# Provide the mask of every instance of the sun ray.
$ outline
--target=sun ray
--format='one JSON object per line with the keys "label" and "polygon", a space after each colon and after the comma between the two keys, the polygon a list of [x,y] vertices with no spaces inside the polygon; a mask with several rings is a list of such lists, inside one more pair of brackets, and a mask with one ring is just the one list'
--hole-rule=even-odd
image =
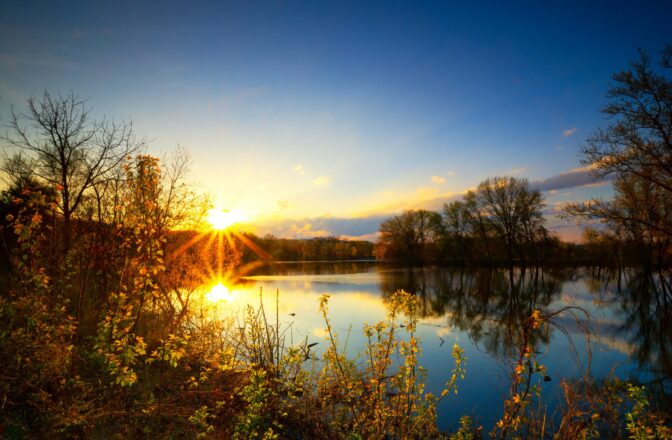
{"label": "sun ray", "polygon": [[200,232],[190,239],[185,243],[173,251],[173,257],[177,257],[181,255],[200,241],[206,237],[206,233]]}
{"label": "sun ray", "polygon": [[243,234],[239,234],[234,232],[238,239],[258,256],[265,260],[269,260],[272,259],[271,255],[260,247],[246,236]]}

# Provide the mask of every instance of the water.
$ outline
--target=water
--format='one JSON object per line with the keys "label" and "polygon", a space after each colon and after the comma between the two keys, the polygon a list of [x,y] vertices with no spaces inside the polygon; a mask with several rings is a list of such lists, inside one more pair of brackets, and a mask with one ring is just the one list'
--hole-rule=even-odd
{"label": "water", "polygon": [[385,319],[387,298],[400,288],[416,294],[421,302],[418,333],[422,341],[422,365],[428,369],[427,391],[439,392],[449,376],[454,363],[450,353],[454,342],[463,348],[467,359],[465,380],[459,382],[459,396],[448,396],[438,407],[439,424],[443,429],[455,427],[461,415],[471,415],[487,430],[501,417],[510,382],[509,378],[519,342],[517,330],[536,308],[547,314],[569,307],[573,307],[555,317],[548,333],[535,334],[533,341],[539,362],[547,367],[551,381],[544,383],[543,400],[552,415],[552,407],[562,399],[560,381],[582,378],[589,366],[593,378],[621,377],[658,385],[669,394],[672,389],[672,296],[669,289],[669,276],[662,284],[659,278],[630,271],[622,274],[608,274],[586,269],[513,270],[489,269],[475,270],[443,268],[406,269],[371,263],[286,263],[261,267],[229,286],[230,296],[219,307],[235,314],[246,304],[258,302],[260,287],[264,292],[266,304],[274,311],[276,290],[280,290],[279,315],[281,324],[289,326],[295,342],[306,336],[310,342],[318,342],[317,349],[326,347],[325,323],[318,311],[318,298],[324,294],[330,295],[329,309],[331,322],[342,341],[346,339],[349,353],[361,352],[365,343],[362,327]]}

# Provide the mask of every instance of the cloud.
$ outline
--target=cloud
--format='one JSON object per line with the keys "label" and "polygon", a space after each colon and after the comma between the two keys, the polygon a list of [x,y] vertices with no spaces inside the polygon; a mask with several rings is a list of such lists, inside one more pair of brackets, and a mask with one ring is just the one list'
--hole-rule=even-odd
{"label": "cloud", "polygon": [[421,187],[416,189],[416,193],[418,198],[424,199],[431,198],[435,197],[438,193],[438,189],[431,187]]}
{"label": "cloud", "polygon": [[303,175],[305,175],[305,170],[303,166],[304,165],[298,164],[291,169],[298,174]]}
{"label": "cloud", "polygon": [[272,234],[279,237],[302,238],[310,238],[318,235],[322,236],[329,235],[351,239],[358,238],[370,240],[374,238],[378,231],[380,223],[388,217],[387,215],[372,215],[374,216],[349,218],[341,217],[327,217],[327,216],[298,219],[273,219],[256,225],[258,233],[262,235],[267,234]]}
{"label": "cloud", "polygon": [[294,224],[290,226],[289,232],[291,236],[299,238],[312,237],[325,237],[331,235],[330,231],[325,229],[315,228],[313,227],[314,225],[310,223],[304,223],[302,224]]}
{"label": "cloud", "polygon": [[572,127],[572,128],[565,129],[563,132],[563,137],[569,137],[573,135],[576,131],[577,130],[576,127]]}
{"label": "cloud", "polygon": [[609,175],[602,178],[594,178],[591,167],[582,167],[544,179],[537,180],[530,183],[531,187],[540,191],[548,191],[572,188],[584,186],[599,186],[603,185],[614,177]]}
{"label": "cloud", "polygon": [[[319,236],[334,236],[346,239],[359,239],[376,241],[380,223],[384,220],[407,209],[421,209],[439,210],[444,204],[461,198],[464,193],[454,193],[438,194],[436,188],[416,188],[416,195],[428,197],[417,200],[401,200],[362,217],[336,217],[326,216],[297,219],[280,218],[270,219],[256,224],[257,234],[272,234],[279,237],[294,238],[309,238]],[[530,182],[530,187],[553,194],[553,191],[578,187],[588,187],[607,184],[612,177],[596,179],[591,175],[592,167],[581,167],[554,176]],[[557,202],[547,206],[543,213],[548,221],[547,226],[564,240],[580,241],[583,227],[565,219],[561,219],[556,216],[564,206],[564,202]],[[277,202],[279,207],[286,206],[291,207],[291,202],[281,200]],[[555,194],[568,195],[572,192],[559,192]],[[389,196],[396,195],[390,191]]]}
{"label": "cloud", "polygon": [[526,171],[526,168],[522,167],[518,168],[516,168],[511,170],[506,173],[508,175],[515,175],[520,174]]}
{"label": "cloud", "polygon": [[454,174],[454,172],[452,171],[448,171],[448,176],[453,176]]}
{"label": "cloud", "polygon": [[320,176],[312,180],[313,185],[318,187],[331,185],[330,184],[331,182],[331,178],[327,176]]}
{"label": "cloud", "polygon": [[446,180],[444,177],[435,175],[436,176],[432,176],[431,181],[436,184],[442,184],[446,182]]}

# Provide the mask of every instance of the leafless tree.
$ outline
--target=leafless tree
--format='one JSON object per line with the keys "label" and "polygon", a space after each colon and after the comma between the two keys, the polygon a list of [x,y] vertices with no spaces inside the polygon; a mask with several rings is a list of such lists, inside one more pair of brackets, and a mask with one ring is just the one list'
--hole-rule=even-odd
{"label": "leafless tree", "polygon": [[596,174],[601,176],[612,173],[620,175],[634,175],[672,193],[672,77],[672,45],[668,45],[662,52],[658,70],[654,69],[647,53],[641,50],[639,60],[632,63],[631,69],[615,73],[606,97],[612,101],[601,110],[615,122],[604,128],[598,129],[588,140],[582,151],[584,156],[583,163],[594,168]]}
{"label": "leafless tree", "polygon": [[[45,91],[40,98],[32,97],[27,100],[27,113],[17,112],[13,107],[8,127],[9,131],[2,137],[6,144],[19,152],[23,164],[29,164],[32,175],[57,188],[60,194],[59,207],[63,217],[64,246],[67,250],[70,246],[72,217],[94,186],[103,183],[126,157],[141,149],[145,143],[144,139],[136,139],[131,122],[110,120],[92,120],[86,100],[80,99],[73,94],[53,96]],[[10,165],[6,157],[5,164]]]}
{"label": "leafless tree", "polygon": [[672,238],[672,44],[662,51],[658,67],[654,66],[646,52],[640,50],[639,59],[631,64],[630,69],[615,74],[607,94],[611,102],[601,110],[614,121],[606,127],[598,129],[587,141],[582,150],[584,164],[590,166],[597,176],[614,175],[615,196],[613,200],[594,199],[584,203],[574,203],[567,206],[568,214],[582,219],[599,220],[623,238],[640,243],[646,243],[654,250],[662,255],[669,254]]}
{"label": "leafless tree", "polygon": [[378,257],[403,260],[411,264],[423,262],[426,258],[426,246],[433,241],[435,226],[441,219],[438,213],[420,209],[422,210],[408,210],[381,223],[380,228],[380,238],[377,244],[376,252]]}
{"label": "leafless tree", "polygon": [[476,195],[481,212],[490,222],[503,238],[509,260],[513,260],[514,250],[522,259],[522,245],[526,243],[534,244],[538,237],[547,234],[543,225],[544,220],[542,215],[543,197],[539,191],[531,190],[527,180],[513,177],[495,177],[487,179],[479,184]]}

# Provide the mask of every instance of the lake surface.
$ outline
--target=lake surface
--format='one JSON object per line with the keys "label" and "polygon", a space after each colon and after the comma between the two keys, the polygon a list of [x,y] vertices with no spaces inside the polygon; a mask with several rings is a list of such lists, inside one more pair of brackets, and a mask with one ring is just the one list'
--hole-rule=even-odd
{"label": "lake surface", "polygon": [[538,333],[533,341],[539,362],[547,367],[551,381],[543,384],[543,398],[551,415],[553,406],[562,399],[560,381],[582,378],[588,367],[593,378],[620,377],[634,379],[661,388],[669,394],[672,390],[672,297],[666,280],[632,271],[619,274],[608,274],[589,269],[504,270],[500,269],[475,270],[433,267],[421,269],[399,268],[381,264],[356,262],[352,263],[283,263],[260,267],[228,287],[229,300],[217,306],[228,313],[238,313],[245,305],[258,303],[261,288],[269,311],[275,309],[275,292],[279,289],[279,315],[281,324],[290,325],[295,342],[306,336],[321,349],[327,346],[324,321],[318,311],[318,298],[324,294],[330,295],[329,307],[332,324],[342,341],[347,337],[349,353],[362,352],[366,342],[361,327],[386,319],[386,300],[399,288],[416,294],[421,301],[418,333],[422,343],[421,364],[428,370],[427,391],[439,392],[449,377],[454,364],[451,354],[453,343],[459,344],[465,350],[467,374],[464,380],[459,382],[459,396],[447,396],[437,408],[441,428],[454,428],[461,415],[472,415],[487,431],[501,417],[510,382],[509,378],[517,351],[517,331],[535,308],[546,314],[568,307],[580,307],[557,315],[548,334]]}

